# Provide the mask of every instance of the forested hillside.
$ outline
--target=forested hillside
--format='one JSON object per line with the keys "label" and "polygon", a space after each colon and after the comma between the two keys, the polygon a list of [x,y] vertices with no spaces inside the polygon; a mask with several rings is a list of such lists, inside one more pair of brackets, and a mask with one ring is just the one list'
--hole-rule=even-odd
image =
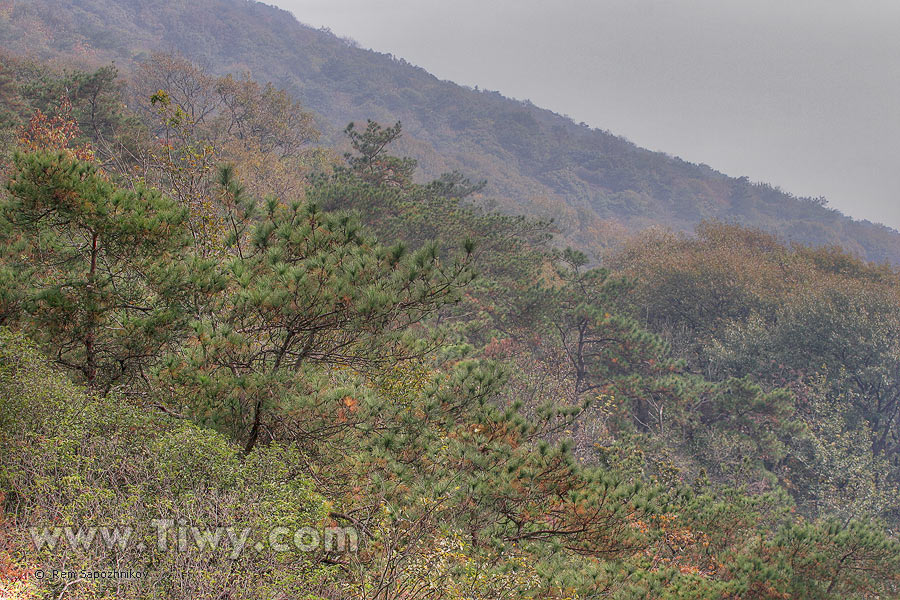
{"label": "forested hillside", "polygon": [[284,89],[237,74],[218,75],[175,55],[153,54],[125,81],[109,66],[83,72],[5,56],[0,64],[0,173],[0,598],[109,598],[375,600],[565,599],[856,600],[900,597],[900,274],[894,267],[865,262],[840,249],[786,246],[769,233],[715,222],[704,222],[692,236],[650,230],[607,256],[601,269],[579,250],[562,249],[547,222],[492,211],[479,183],[454,172],[422,183],[415,160],[393,154],[403,127],[369,122],[344,128],[344,157],[321,145],[314,115]]}
{"label": "forested hillside", "polygon": [[340,130],[350,121],[403,122],[405,135],[396,152],[418,159],[422,180],[456,169],[475,180],[487,179],[486,191],[505,211],[555,219],[566,240],[587,251],[599,250],[630,232],[655,223],[688,232],[702,219],[721,219],[764,229],[786,240],[815,245],[838,244],[865,259],[900,263],[900,234],[883,226],[852,220],[814,200],[795,198],[772,187],[726,176],[704,165],[694,165],[663,154],[644,150],[608,132],[593,130],[530,104],[511,100],[495,92],[470,90],[438,79],[398,58],[361,49],[327,32],[306,28],[283,10],[244,0],[198,0],[192,3],[167,0],[1,0],[0,5],[0,43],[13,53],[99,66],[113,60],[127,72],[154,51],[175,51],[220,73],[250,71],[254,77],[284,87],[306,107],[319,115],[319,128],[327,140],[341,144]]}
{"label": "forested hillside", "polygon": [[[824,208],[651,153],[528,106],[439,82],[419,70],[297,25],[275,10],[252,2],[52,3],[0,2],[0,34],[11,53],[0,58],[0,599],[62,599],[549,600],[874,600],[900,597],[900,268],[833,246],[791,244],[764,229],[707,219],[687,233],[652,227],[609,245],[617,227],[602,217],[626,215],[630,227],[650,222],[651,209],[683,228],[705,214],[743,215],[783,233],[809,227],[818,243],[858,228],[885,235],[859,237],[888,258],[894,233],[854,223]],[[585,196],[563,195],[560,171],[583,183]],[[686,219],[667,194],[678,187],[695,214]],[[599,261],[583,250],[604,248]]]}

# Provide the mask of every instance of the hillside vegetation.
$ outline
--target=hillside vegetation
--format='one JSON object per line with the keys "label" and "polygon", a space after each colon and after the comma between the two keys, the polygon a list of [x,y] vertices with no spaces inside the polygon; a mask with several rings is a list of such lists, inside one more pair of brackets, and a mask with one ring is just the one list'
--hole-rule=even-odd
{"label": "hillside vegetation", "polygon": [[786,240],[817,246],[837,244],[870,261],[900,263],[900,235],[891,229],[864,221],[855,221],[823,206],[818,200],[796,198],[775,188],[725,176],[704,165],[696,165],[656,152],[650,152],[608,132],[588,128],[526,102],[510,100],[496,92],[471,90],[436,78],[399,58],[362,49],[329,33],[301,25],[289,13],[260,3],[241,0],[200,0],[193,2],[158,0],[7,0],[0,1],[0,42],[7,50],[45,60],[59,60],[97,67],[115,60],[120,69],[130,72],[154,51],[177,52],[219,74],[250,72],[254,78],[281,86],[317,115],[319,128],[330,143],[343,143],[340,132],[349,121],[403,122],[405,135],[396,152],[418,159],[422,181],[456,169],[475,180],[487,179],[486,191],[505,212],[554,219],[566,241],[590,253],[612,245],[628,232],[660,223],[677,231],[691,231],[703,219],[725,220],[769,231]]}
{"label": "hillside vegetation", "polygon": [[[0,597],[44,598],[546,599],[844,600],[900,597],[900,380],[900,272],[831,247],[786,246],[770,233],[707,221],[692,236],[652,230],[608,255],[599,268],[581,250],[562,249],[548,222],[493,211],[479,182],[453,172],[423,182],[415,160],[392,153],[404,129],[371,121],[346,126],[344,157],[320,143],[314,115],[283,88],[237,74],[218,75],[175,55],[153,54],[125,81],[109,66],[83,71],[5,57],[0,77],[3,188],[0,194]],[[133,537],[109,542],[114,527],[133,529]]]}

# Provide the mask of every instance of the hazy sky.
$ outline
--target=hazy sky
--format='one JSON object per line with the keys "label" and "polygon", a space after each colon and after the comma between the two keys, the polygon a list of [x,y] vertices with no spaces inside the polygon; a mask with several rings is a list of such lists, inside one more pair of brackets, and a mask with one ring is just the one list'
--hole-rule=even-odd
{"label": "hazy sky", "polygon": [[452,0],[265,0],[292,11],[300,21],[356,40],[361,46],[400,56],[442,78],[520,98],[625,137],[640,145],[706,164],[728,174],[771,183],[799,196],[824,196],[842,212],[900,228],[900,4],[897,0]]}

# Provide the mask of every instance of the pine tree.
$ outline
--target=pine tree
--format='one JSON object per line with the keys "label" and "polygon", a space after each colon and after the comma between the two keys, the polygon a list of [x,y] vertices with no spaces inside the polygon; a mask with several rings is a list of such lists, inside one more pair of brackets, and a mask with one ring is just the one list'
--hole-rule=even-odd
{"label": "pine tree", "polygon": [[390,188],[404,187],[410,184],[417,164],[414,159],[394,157],[387,154],[386,148],[401,136],[401,125],[399,121],[393,126],[383,128],[376,122],[368,119],[366,129],[362,132],[358,131],[352,122],[346,127],[345,132],[355,153],[344,154],[350,170],[366,182]]}
{"label": "pine tree", "polygon": [[[192,388],[207,405],[193,408],[200,418],[208,418],[244,441],[247,452],[256,445],[266,411],[296,396],[298,372],[312,363],[360,369],[393,363],[423,351],[402,342],[404,332],[458,297],[459,291],[471,280],[470,247],[457,259],[443,263],[433,243],[411,253],[401,244],[384,247],[368,236],[352,213],[323,212],[313,203],[295,202],[285,205],[274,199],[266,201],[254,226],[245,213],[258,211],[254,204],[239,197],[229,204],[236,213],[226,220],[251,228],[247,234],[238,229],[229,239],[236,245],[235,255],[225,268],[231,283],[212,315],[196,325],[195,353],[173,362],[165,376]],[[221,181],[232,196],[244,193],[226,175]],[[247,247],[240,247],[240,240],[248,239]]]}
{"label": "pine tree", "polygon": [[32,336],[47,345],[57,362],[79,373],[90,387],[104,389],[125,377],[140,372],[160,351],[184,317],[182,313],[190,294],[189,276],[198,276],[205,271],[199,264],[190,265],[183,210],[154,190],[138,186],[133,190],[120,189],[92,164],[74,159],[65,153],[37,153],[15,155],[14,171],[7,186],[9,194],[0,207],[5,235],[1,250],[8,268],[20,275],[17,292],[21,308],[19,320]]}

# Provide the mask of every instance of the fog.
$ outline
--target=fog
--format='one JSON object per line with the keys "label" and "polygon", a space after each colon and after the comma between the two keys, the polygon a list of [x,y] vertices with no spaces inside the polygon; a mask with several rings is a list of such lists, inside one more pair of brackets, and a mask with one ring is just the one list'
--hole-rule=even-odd
{"label": "fog", "polygon": [[709,165],[728,174],[768,182],[798,196],[826,196],[830,205],[848,214],[900,228],[900,204],[894,199],[900,186],[900,3],[892,1],[652,0],[565,0],[558,3],[530,0],[455,1],[409,0],[276,0],[274,4],[292,11],[301,22],[353,38],[362,46],[401,57],[445,79],[523,99],[627,138],[640,145]]}

